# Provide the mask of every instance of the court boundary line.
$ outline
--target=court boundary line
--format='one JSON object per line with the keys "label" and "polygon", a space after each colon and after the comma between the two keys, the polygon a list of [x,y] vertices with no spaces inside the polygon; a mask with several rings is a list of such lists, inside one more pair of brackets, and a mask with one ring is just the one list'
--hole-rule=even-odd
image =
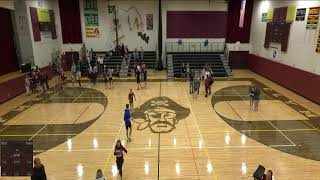
{"label": "court boundary line", "polygon": [[[102,171],[105,172],[106,169],[108,164],[111,157],[112,152],[112,148],[111,148],[106,162]],[[119,129],[116,137],[112,146],[113,147],[114,147],[117,141],[123,126],[123,122],[122,122]]]}
{"label": "court boundary line", "polygon": [[[283,136],[288,140],[291,144],[296,146],[296,144],[290,139],[282,132],[273,124],[268,120],[266,121],[272,126]],[[247,104],[248,104],[247,100],[245,100],[233,87],[232,89],[235,93],[236,91],[236,95],[237,93],[239,97],[240,96],[243,101]],[[262,117],[261,118],[261,119],[265,119],[261,116],[258,112],[258,116]]]}
{"label": "court boundary line", "polygon": [[[0,130],[0,132],[2,132],[10,126],[12,126],[16,124],[18,120],[20,120],[22,116],[21,114],[20,117],[19,117],[14,121],[10,124],[8,125],[4,125],[7,127],[4,127],[4,128]],[[46,103],[48,101],[53,97],[61,93],[64,89],[61,90],[55,94],[51,97],[50,97],[46,100],[43,102],[41,103]],[[41,106],[37,106],[37,107],[31,110],[31,112],[32,112],[40,107]],[[32,98],[25,102],[31,101],[36,98],[36,96]],[[5,123],[9,121],[11,120],[6,121]],[[18,107],[13,108],[15,109]],[[24,112],[23,110],[21,113]],[[40,103],[35,103],[38,104]]]}
{"label": "court boundary line", "polygon": [[[198,124],[197,119],[194,114],[193,109],[188,96],[185,90],[183,90],[184,93],[187,98],[190,109],[190,113],[192,114],[194,122],[195,122],[198,132],[200,136],[201,141],[203,145],[203,147],[204,149],[210,164],[214,167],[216,167],[212,165],[212,162],[209,154],[205,144],[202,136],[201,131]],[[214,179],[217,180],[218,180],[216,175],[215,172],[215,168],[212,168],[212,174]],[[178,83],[181,85],[182,83],[183,82]]]}
{"label": "court boundary line", "polygon": [[[185,119],[187,118],[184,118],[184,123],[187,131],[189,142],[191,149],[194,162],[198,178],[200,179],[199,171],[198,169],[197,162],[195,158],[194,151],[192,150],[194,150],[191,140],[188,126]],[[178,95],[180,103],[178,104],[182,105],[181,97],[180,94],[180,90],[183,91],[185,91],[179,87],[181,86],[178,86]]]}
{"label": "court boundary line", "polygon": [[[29,141],[30,141],[36,137],[42,130],[48,126],[50,122],[51,122],[56,118],[64,112],[62,111],[60,111],[60,112],[56,114],[55,118],[52,119],[48,122],[39,130],[30,138],[29,137]],[[64,89],[63,89],[58,93],[53,96],[53,97],[57,95],[61,93]],[[52,98],[51,96],[46,102],[50,99]],[[81,96],[80,94],[79,98]],[[72,104],[74,102],[73,100]]]}
{"label": "court boundary line", "polygon": [[[257,148],[276,147],[297,147],[294,145],[289,144],[285,145],[284,144],[278,145],[266,145],[262,144],[264,145],[254,145],[244,146],[240,145],[232,146],[208,146],[205,148],[210,149],[234,149],[253,148]],[[71,151],[67,149],[62,149],[38,150],[34,150],[34,152],[45,152],[43,151],[52,152],[86,152],[105,151],[112,151],[115,149],[99,148],[96,149],[92,148],[85,148],[81,149],[72,149]],[[181,146],[172,147],[170,146],[166,146],[161,148],[164,150],[174,150],[193,149],[199,149],[199,147]],[[150,148],[146,147],[144,148],[132,148],[129,150],[134,151],[138,151],[153,150],[157,150],[157,147]]]}

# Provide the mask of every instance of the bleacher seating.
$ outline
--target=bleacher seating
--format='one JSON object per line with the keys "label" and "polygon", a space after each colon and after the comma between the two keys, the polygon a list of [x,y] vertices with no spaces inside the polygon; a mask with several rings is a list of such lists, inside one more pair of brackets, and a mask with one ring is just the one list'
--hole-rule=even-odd
{"label": "bleacher seating", "polygon": [[[154,51],[144,51],[144,63],[145,63],[147,68],[150,69],[154,69],[155,67],[156,56],[156,52]],[[103,63],[105,64],[112,68],[115,68],[117,64],[121,67],[122,61],[121,55],[113,54],[111,58]],[[108,52],[95,52],[96,56],[106,56],[104,55]],[[130,67],[130,68],[133,67],[133,56],[131,56]],[[132,55],[132,52],[128,52],[131,53]]]}
{"label": "bleacher seating", "polygon": [[180,53],[170,53],[168,54],[172,54],[173,62],[173,66],[174,76],[177,77],[181,77],[181,67],[182,63],[189,64],[191,70],[201,70],[206,64],[210,65],[213,72],[213,76],[216,77],[225,77],[228,75],[227,74],[220,56],[222,54],[220,53],[212,53],[208,52],[204,53],[189,52],[191,53],[186,52]]}

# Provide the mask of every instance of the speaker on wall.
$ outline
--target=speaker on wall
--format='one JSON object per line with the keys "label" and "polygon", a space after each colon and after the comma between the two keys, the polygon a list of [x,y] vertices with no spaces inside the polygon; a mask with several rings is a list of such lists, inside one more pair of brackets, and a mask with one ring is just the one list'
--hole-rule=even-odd
{"label": "speaker on wall", "polygon": [[254,179],[255,180],[261,180],[264,174],[265,170],[265,168],[263,166],[259,165],[257,169],[254,173],[253,175]]}

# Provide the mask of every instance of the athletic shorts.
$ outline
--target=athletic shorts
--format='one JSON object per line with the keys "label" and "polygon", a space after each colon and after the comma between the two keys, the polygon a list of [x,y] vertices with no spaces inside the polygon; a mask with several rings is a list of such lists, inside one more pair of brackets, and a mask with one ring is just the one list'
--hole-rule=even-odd
{"label": "athletic shorts", "polygon": [[109,77],[109,81],[112,81],[112,77]]}
{"label": "athletic shorts", "polygon": [[125,123],[126,129],[127,131],[129,127],[130,129],[131,127],[131,122],[127,122]]}

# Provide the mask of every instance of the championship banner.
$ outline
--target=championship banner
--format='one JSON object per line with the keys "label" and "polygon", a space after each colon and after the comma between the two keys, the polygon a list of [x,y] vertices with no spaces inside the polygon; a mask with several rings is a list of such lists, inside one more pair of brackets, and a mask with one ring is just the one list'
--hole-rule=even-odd
{"label": "championship banner", "polygon": [[86,37],[89,38],[98,38],[100,37],[99,24],[98,11],[97,4],[97,0],[84,0],[84,13],[85,23]]}
{"label": "championship banner", "polygon": [[49,11],[48,9],[38,8],[37,7],[38,21],[41,22],[50,22],[50,18]]}
{"label": "championship banner", "polygon": [[262,13],[262,17],[261,22],[267,22],[267,13]]}
{"label": "championship banner", "polygon": [[305,20],[306,8],[299,8],[301,9],[297,9],[296,16],[296,21],[304,21]]}
{"label": "championship banner", "polygon": [[312,7],[314,8],[310,8],[309,10],[307,22],[306,29],[311,30],[316,30],[317,28],[317,27],[319,16],[320,7]]}
{"label": "championship banner", "polygon": [[86,27],[86,37],[89,38],[99,38],[100,36],[99,27]]}

